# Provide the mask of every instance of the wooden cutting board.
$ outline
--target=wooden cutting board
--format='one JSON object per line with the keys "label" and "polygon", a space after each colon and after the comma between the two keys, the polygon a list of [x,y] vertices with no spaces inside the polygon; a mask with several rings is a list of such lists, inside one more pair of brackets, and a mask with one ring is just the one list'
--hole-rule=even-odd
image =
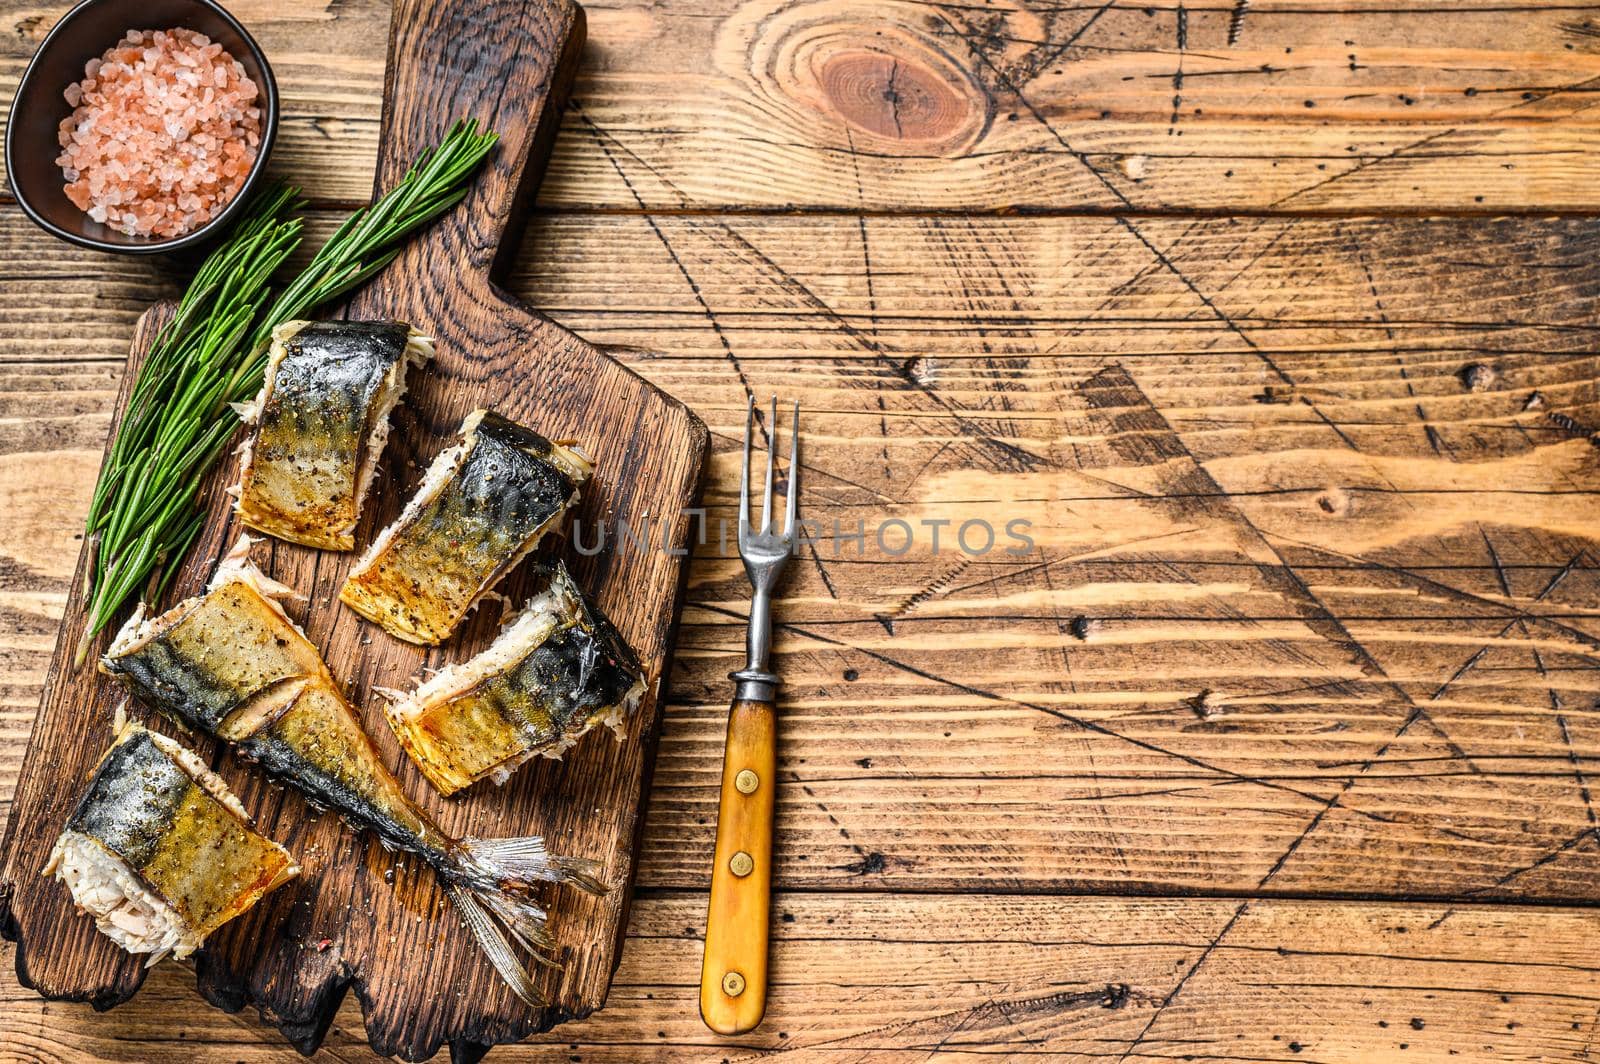
{"label": "wooden cutting board", "polygon": [[[190,738],[235,789],[267,835],[289,846],[305,865],[305,875],[211,938],[196,964],[200,993],[226,1010],[254,1004],[304,1052],[318,1045],[346,989],[357,989],[375,1051],[427,1059],[447,1042],[457,1061],[597,1009],[605,999],[624,931],[669,651],[680,609],[691,517],[707,447],[706,428],[693,414],[583,340],[512,300],[492,282],[497,262],[507,259],[554,138],[584,38],[582,9],[561,0],[400,1],[393,15],[376,188],[391,188],[422,148],[438,142],[456,117],[477,117],[502,135],[501,145],[463,204],[414,242],[347,309],[352,318],[400,318],[436,337],[437,361],[412,377],[357,544],[396,516],[425,468],[470,409],[487,405],[551,437],[577,439],[596,459],[597,470],[578,513],[588,548],[601,522],[613,532],[604,551],[590,558],[560,544],[575,573],[655,672],[651,693],[621,742],[594,733],[557,762],[536,758],[503,788],[482,786],[442,801],[403,756],[382,720],[373,687],[409,687],[422,669],[474,655],[493,638],[498,617],[492,605],[478,612],[452,641],[427,651],[399,642],[338,604],[336,595],[353,556],[266,541],[256,547],[255,560],[306,597],[291,607],[347,689],[387,762],[447,831],[483,835],[545,834],[555,851],[601,860],[616,891],[598,901],[565,889],[550,891],[551,925],[565,972],[538,976],[553,1005],[537,1012],[518,1002],[493,974],[421,862],[392,855],[204,739]],[[117,950],[74,910],[64,889],[38,872],[91,770],[108,743],[120,690],[89,666],[75,672],[70,661],[82,630],[82,557],[16,793],[0,878],[0,927],[18,942],[18,977],[48,998],[89,1001],[102,1010],[129,999],[143,979],[140,961]],[[230,460],[209,478],[207,524],[164,605],[201,589],[216,559],[240,534],[222,487],[237,479]],[[142,318],[130,354],[117,420],[149,341],[170,308],[157,307]],[[618,549],[614,533],[620,521],[649,529],[649,549]],[[521,601],[525,570],[500,589]],[[102,651],[115,626],[94,644]]]}

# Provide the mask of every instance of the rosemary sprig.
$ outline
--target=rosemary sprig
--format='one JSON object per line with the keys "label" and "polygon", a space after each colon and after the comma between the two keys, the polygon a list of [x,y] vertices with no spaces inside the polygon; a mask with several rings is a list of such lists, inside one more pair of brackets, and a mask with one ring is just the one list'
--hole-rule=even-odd
{"label": "rosemary sprig", "polygon": [[493,131],[479,132],[475,121],[456,122],[439,146],[423,153],[400,182],[372,204],[347,218],[294,279],[272,300],[269,281],[302,240],[303,221],[292,214],[302,206],[297,189],[281,185],[262,195],[227,240],[200,267],[171,320],[158,335],[134,383],[125,415],[97,481],[86,527],[92,559],[87,574],[87,624],[75,660],[82,664],[92,640],[142,588],[154,600],[165,589],[203,524],[204,512],[195,505],[200,484],[222,453],[239,422],[229,407],[258,393],[274,327],[308,314],[364,283],[393,259],[404,240],[464,198],[468,181],[498,139]]}

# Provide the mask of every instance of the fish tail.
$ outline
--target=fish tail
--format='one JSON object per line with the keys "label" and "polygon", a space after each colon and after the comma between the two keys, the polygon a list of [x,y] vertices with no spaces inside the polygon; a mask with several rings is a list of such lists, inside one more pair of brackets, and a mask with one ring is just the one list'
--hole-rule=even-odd
{"label": "fish tail", "polygon": [[[447,882],[447,892],[466,925],[499,975],[522,1001],[532,1007],[547,1005],[547,1000],[535,985],[527,970],[514,952],[505,935],[479,897],[469,888],[456,882]],[[512,934],[521,942],[521,937],[513,927]],[[542,955],[535,953],[541,961],[549,962]],[[542,918],[538,922],[542,932]]]}
{"label": "fish tail", "polygon": [[549,854],[542,836],[488,839],[464,838],[459,844],[466,870],[475,877],[489,879],[504,888],[525,890],[535,882],[567,883],[589,893],[604,896],[610,889],[600,878],[602,866],[596,861]]}
{"label": "fish tail", "polygon": [[547,1003],[511,945],[514,941],[534,962],[546,967],[560,968],[549,954],[553,944],[546,927],[546,912],[529,895],[536,882],[563,882],[597,895],[608,893],[598,862],[549,854],[541,837],[487,839],[465,838],[456,847],[454,867],[446,878],[449,894],[478,943],[501,977],[524,1002],[536,1007]]}
{"label": "fish tail", "polygon": [[566,882],[588,893],[599,896],[609,893],[610,888],[600,877],[602,873],[602,867],[599,862],[586,859],[561,856],[551,857],[552,865],[561,872],[561,882]]}

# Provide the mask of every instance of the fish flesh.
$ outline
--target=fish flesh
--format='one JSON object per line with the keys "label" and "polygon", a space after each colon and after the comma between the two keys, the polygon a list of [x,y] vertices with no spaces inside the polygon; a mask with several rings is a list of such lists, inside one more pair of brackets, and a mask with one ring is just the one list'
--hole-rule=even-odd
{"label": "fish flesh", "polygon": [[405,393],[407,370],[432,358],[432,341],[404,323],[387,321],[291,321],[274,328],[263,388],[253,401],[238,408],[254,431],[241,450],[241,479],[234,489],[237,511],[245,525],[284,540],[330,550],[353,550],[355,530],[388,436],[390,414]]}
{"label": "fish flesh", "polygon": [[181,960],[200,947],[209,934],[255,905],[262,897],[299,874],[300,868],[287,850],[256,832],[241,803],[195,753],[174,740],[125,719],[119,708],[113,744],[102,757],[85,792],[57,840],[43,872],[65,884],[78,908],[94,917],[97,928],[129,953],[150,954],[149,967],[170,953]]}
{"label": "fish flesh", "polygon": [[448,638],[477,602],[531,551],[578,499],[579,489],[592,473],[592,461],[576,446],[554,442],[491,411],[476,410],[462,423],[459,442],[437,456],[399,518],[382,532],[352,568],[340,593],[340,600],[402,640],[434,645]]}
{"label": "fish flesh", "polygon": [[543,1004],[539,992],[500,928],[540,963],[550,964],[544,912],[533,895],[537,882],[565,882],[596,894],[605,892],[596,862],[549,855],[540,837],[498,839],[454,838],[442,831],[405,793],[383,762],[315,648],[278,601],[293,592],[248,564],[248,537],[222,561],[207,590],[153,619],[136,612],[115,639],[101,665],[141,698],[184,725],[224,739],[274,777],[296,788],[315,806],[336,811],[354,827],[372,831],[387,848],[416,854],[433,868],[476,939],[502,977],[526,1003]]}
{"label": "fish flesh", "polygon": [[555,562],[547,588],[507,621],[497,639],[483,652],[467,662],[442,669],[408,695],[396,695],[386,709],[387,719],[407,753],[437,789],[447,796],[487,776],[502,785],[518,767],[536,754],[556,759],[598,723],[609,725],[621,740],[626,719],[637,709],[646,688],[644,673],[635,654],[605,616],[585,599],[562,563]]}
{"label": "fish flesh", "polygon": [[274,777],[296,788],[314,805],[336,811],[357,828],[372,831],[386,847],[418,855],[434,869],[482,949],[514,992],[531,1005],[544,1001],[500,928],[539,962],[549,964],[545,914],[532,895],[537,882],[566,882],[594,893],[605,893],[595,862],[549,855],[539,837],[501,839],[451,838],[407,797],[383,763],[315,648],[284,611],[279,600],[293,593],[249,564],[247,538],[219,566],[207,591],[152,619],[136,612],[113,642],[101,664],[140,697],[186,726],[223,738]]}

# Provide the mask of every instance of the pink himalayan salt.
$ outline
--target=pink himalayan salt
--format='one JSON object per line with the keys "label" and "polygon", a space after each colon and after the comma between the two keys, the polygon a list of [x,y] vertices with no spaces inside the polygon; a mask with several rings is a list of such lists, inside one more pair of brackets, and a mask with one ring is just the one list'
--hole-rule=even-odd
{"label": "pink himalayan salt", "polygon": [[85,65],[85,79],[65,89],[65,99],[76,110],[58,127],[66,196],[94,219],[124,234],[168,238],[186,234],[216,216],[239,192],[255,160],[262,130],[257,86],[228,52],[205,36],[181,27],[165,31],[130,30],[118,44]]}

